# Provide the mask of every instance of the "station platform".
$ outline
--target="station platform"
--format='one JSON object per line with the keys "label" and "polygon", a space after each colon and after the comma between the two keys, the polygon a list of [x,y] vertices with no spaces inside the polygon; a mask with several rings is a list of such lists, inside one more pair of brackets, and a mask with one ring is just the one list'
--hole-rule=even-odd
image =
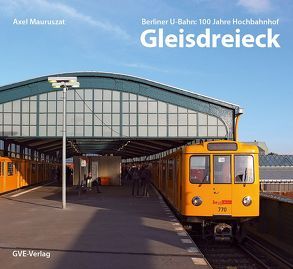
{"label": "station platform", "polygon": [[130,186],[116,187],[102,186],[99,194],[94,191],[79,194],[76,190],[70,188],[67,194],[68,201],[66,210],[61,209],[61,188],[52,184],[34,189],[28,192],[20,191],[0,196],[0,225],[1,229],[0,246],[0,252],[1,268],[42,268],[47,269],[72,268],[122,268],[175,269],[210,268],[203,256],[158,193],[153,188],[149,197],[132,197]]}

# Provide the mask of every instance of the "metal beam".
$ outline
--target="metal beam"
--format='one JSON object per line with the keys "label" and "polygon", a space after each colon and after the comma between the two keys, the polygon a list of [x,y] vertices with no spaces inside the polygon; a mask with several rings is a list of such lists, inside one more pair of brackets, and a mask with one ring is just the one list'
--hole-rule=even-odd
{"label": "metal beam", "polygon": [[39,147],[40,144],[41,146],[56,142],[58,141],[59,143],[60,139],[55,139],[53,140],[49,139],[51,140],[47,139],[44,139],[40,140],[32,140],[35,141],[29,144],[34,147]]}
{"label": "metal beam", "polygon": [[[158,150],[158,146],[152,145],[149,144],[153,144],[152,141],[153,140],[147,141],[148,140],[144,141],[140,141],[142,142],[135,140],[132,141],[128,144],[131,145],[129,144],[134,145],[138,145],[144,147],[150,148],[153,149]],[[164,149],[164,146],[163,148],[161,144],[161,147],[159,148]]]}

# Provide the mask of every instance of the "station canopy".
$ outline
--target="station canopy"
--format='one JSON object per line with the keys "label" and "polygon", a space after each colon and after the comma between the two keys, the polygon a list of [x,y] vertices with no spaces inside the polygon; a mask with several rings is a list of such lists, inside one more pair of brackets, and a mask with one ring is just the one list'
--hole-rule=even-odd
{"label": "station canopy", "polygon": [[[144,79],[120,74],[95,72],[75,72],[77,73],[56,74],[52,76],[76,76],[81,85],[79,89],[69,89],[67,93],[67,152],[68,156],[84,154],[110,154],[117,155],[127,158],[150,155],[197,140],[234,139],[235,123],[235,118],[239,113],[239,106]],[[54,153],[61,150],[62,145],[63,103],[62,91],[54,89],[48,81],[48,76],[45,76],[1,87],[0,88],[0,139],[35,149],[46,154]]]}

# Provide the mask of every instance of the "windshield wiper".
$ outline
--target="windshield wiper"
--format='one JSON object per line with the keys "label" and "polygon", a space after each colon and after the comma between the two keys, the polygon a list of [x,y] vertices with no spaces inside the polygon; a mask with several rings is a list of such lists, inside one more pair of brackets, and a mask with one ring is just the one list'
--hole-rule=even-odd
{"label": "windshield wiper", "polygon": [[206,179],[207,179],[208,175],[208,171],[207,170],[201,182],[199,183],[200,185],[203,184]]}
{"label": "windshield wiper", "polygon": [[243,182],[244,186],[245,186],[247,182],[246,183],[247,177],[247,169],[246,167],[244,173],[243,178]]}

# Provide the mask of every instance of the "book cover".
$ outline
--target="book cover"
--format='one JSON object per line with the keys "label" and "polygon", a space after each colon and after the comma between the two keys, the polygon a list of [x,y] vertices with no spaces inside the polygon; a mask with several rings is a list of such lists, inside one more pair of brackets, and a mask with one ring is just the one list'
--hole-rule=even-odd
{"label": "book cover", "polygon": [[[173,211],[183,215],[190,209],[205,204],[193,188],[179,195],[184,186],[195,184],[203,189],[216,182],[217,172],[222,183],[241,183],[240,196],[256,182],[258,165],[256,151],[249,151],[251,159],[242,159],[238,169],[233,153],[226,157],[225,151],[242,150],[256,144],[259,151],[260,177],[269,184],[270,180],[286,180],[286,195],[292,197],[293,163],[292,122],[293,2],[289,0],[159,0],[150,1],[142,0],[100,0],[96,1],[66,0],[0,0],[0,71],[0,252],[1,268],[178,268],[208,268],[209,264],[185,231],[175,216],[166,206],[156,190],[151,187],[151,177],[161,179],[153,183],[173,206]],[[210,205],[205,212],[215,209],[222,216],[235,214],[236,194],[214,199],[214,194],[228,192],[215,184],[213,191],[206,188],[202,195],[210,194]],[[224,140],[223,145],[214,144],[214,148],[200,153],[206,157],[190,159],[178,171],[181,160],[171,157],[183,146]],[[238,203],[248,206],[259,198],[258,194],[247,195]],[[282,188],[275,185],[269,190],[281,192]],[[213,156],[212,150],[219,150],[221,156]],[[245,142],[235,149],[235,141]],[[231,233],[233,224],[229,223],[226,227]],[[292,245],[290,237],[282,243]],[[154,161],[166,157],[169,161]],[[256,216],[255,211],[245,215]]]}

